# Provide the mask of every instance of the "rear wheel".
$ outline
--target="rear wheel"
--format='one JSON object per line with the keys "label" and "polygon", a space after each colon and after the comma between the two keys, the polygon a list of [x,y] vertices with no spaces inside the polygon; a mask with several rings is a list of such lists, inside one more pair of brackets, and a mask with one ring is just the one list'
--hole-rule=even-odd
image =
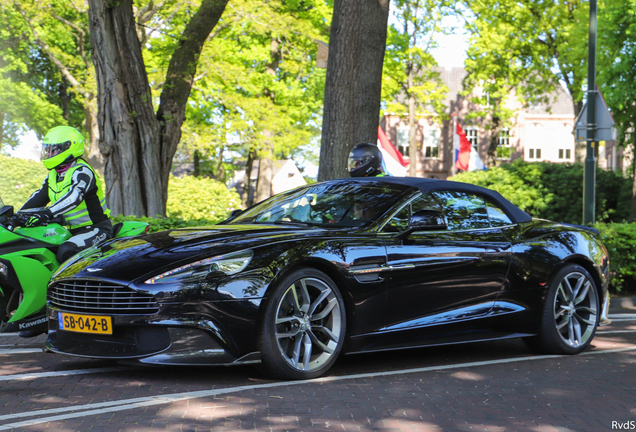
{"label": "rear wheel", "polygon": [[334,282],[324,273],[312,268],[303,268],[292,272],[283,278],[270,294],[260,328],[259,343],[263,369],[268,375],[284,379],[308,379],[317,377],[325,373],[335,362],[343,346],[346,327],[346,318],[343,300]]}
{"label": "rear wheel", "polygon": [[600,316],[599,297],[597,287],[589,272],[579,265],[570,264],[560,270],[555,276],[550,284],[542,315],[539,335],[525,340],[528,346],[541,352],[559,354],[578,354],[588,347],[594,337]]}

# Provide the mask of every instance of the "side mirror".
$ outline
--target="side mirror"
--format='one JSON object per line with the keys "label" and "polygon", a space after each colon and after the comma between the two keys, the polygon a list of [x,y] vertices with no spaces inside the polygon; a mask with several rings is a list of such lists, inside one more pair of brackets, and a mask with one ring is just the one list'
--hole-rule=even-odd
{"label": "side mirror", "polygon": [[447,222],[442,212],[437,210],[427,209],[423,209],[412,214],[409,223],[409,229],[412,231],[435,230],[443,230],[447,229]]}
{"label": "side mirror", "polygon": [[0,206],[0,216],[3,217],[12,217],[14,214],[14,210],[13,206],[3,205],[5,206]]}
{"label": "side mirror", "polygon": [[239,209],[235,209],[234,211],[233,209],[228,219],[232,219],[234,218],[243,212],[243,210]]}
{"label": "side mirror", "polygon": [[243,210],[238,209],[234,209],[230,214],[228,218],[221,222],[218,223],[220,224],[224,224],[229,222],[232,221],[232,220],[243,212]]}

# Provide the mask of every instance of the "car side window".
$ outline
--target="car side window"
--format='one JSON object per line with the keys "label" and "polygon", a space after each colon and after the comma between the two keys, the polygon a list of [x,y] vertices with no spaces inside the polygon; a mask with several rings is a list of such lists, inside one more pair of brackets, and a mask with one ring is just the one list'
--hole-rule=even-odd
{"label": "car side window", "polygon": [[514,224],[512,221],[500,206],[487,199],[486,202],[486,207],[489,219],[492,226],[497,227],[505,226]]}
{"label": "car side window", "polygon": [[414,199],[411,203],[406,205],[387,223],[383,229],[384,232],[402,232],[408,229],[411,214],[417,211],[424,209],[442,210],[441,204],[437,201],[435,196],[430,194],[424,194]]}
{"label": "car side window", "polygon": [[402,232],[408,229],[410,216],[410,204],[407,204],[396,214],[392,217],[390,221],[385,225],[382,231],[387,232]]}
{"label": "car side window", "polygon": [[420,198],[413,201],[412,206],[412,211],[415,212],[422,209],[428,209],[439,210],[443,212],[446,218],[448,226],[448,230],[453,231],[472,229],[490,228],[491,227],[485,202],[483,198],[477,195],[465,192],[449,191],[438,191],[425,194]]}

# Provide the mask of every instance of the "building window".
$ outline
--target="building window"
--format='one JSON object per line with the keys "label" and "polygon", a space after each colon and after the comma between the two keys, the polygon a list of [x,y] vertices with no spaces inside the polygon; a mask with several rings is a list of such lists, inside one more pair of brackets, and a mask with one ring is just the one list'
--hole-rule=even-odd
{"label": "building window", "polygon": [[439,158],[440,137],[441,133],[439,129],[427,129],[424,134],[424,158]]}
{"label": "building window", "polygon": [[465,132],[466,136],[470,143],[473,149],[478,150],[477,143],[478,129],[475,127],[467,127]]}
{"label": "building window", "polygon": [[559,149],[558,154],[558,159],[561,160],[570,160],[571,158],[571,149]]}
{"label": "building window", "polygon": [[547,141],[546,139],[547,133],[546,135],[544,127],[541,123],[535,122],[530,124],[526,134],[526,138],[524,146],[527,150],[527,160],[542,160],[542,152],[541,148],[543,144]]}
{"label": "building window", "polygon": [[501,129],[499,135],[498,139],[497,152],[497,158],[502,159],[510,159],[511,154],[510,137],[510,130],[506,128],[507,129]]}
{"label": "building window", "polygon": [[410,130],[409,126],[401,124],[397,127],[397,148],[399,152],[403,155],[408,157],[409,154]]}

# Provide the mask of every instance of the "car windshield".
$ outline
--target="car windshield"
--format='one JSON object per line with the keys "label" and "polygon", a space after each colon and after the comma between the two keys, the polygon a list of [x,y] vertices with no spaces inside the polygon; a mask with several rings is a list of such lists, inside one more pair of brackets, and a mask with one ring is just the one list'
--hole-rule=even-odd
{"label": "car windshield", "polygon": [[321,225],[333,227],[350,227],[367,225],[380,216],[393,205],[396,201],[408,188],[404,186],[377,182],[358,182],[352,180],[343,182],[327,182],[310,185],[277,195],[252,207],[229,222],[231,224],[273,223],[286,224]]}

